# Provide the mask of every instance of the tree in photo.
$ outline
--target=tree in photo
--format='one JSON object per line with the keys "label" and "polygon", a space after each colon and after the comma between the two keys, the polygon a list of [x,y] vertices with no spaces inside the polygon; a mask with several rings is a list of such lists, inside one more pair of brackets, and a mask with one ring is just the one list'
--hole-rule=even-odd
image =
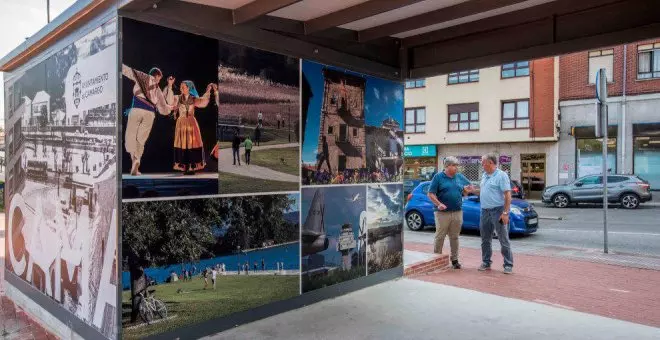
{"label": "tree in photo", "polygon": [[206,253],[215,240],[213,234],[213,225],[217,224],[224,207],[215,200],[184,200],[180,201],[162,201],[124,204],[122,211],[124,221],[122,234],[124,259],[124,266],[129,269],[131,280],[131,289],[132,305],[131,322],[135,322],[138,314],[139,299],[135,298],[141,293],[145,291],[148,285],[145,278],[144,269],[152,266],[160,266],[172,263],[189,263],[197,261]]}

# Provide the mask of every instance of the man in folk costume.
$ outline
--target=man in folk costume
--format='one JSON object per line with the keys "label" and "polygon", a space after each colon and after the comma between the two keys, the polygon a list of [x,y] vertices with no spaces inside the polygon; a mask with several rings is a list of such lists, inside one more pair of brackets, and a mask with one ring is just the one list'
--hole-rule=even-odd
{"label": "man in folk costume", "polygon": [[[125,149],[131,156],[132,162],[131,175],[140,175],[139,169],[145,145],[153,125],[156,111],[162,115],[167,116],[171,113],[171,107],[167,104],[162,89],[158,86],[163,76],[162,70],[154,67],[147,74],[122,64],[122,74],[128,78],[134,81],[132,105],[128,112],[128,119],[125,137]],[[173,83],[175,79],[171,78],[167,80]]]}

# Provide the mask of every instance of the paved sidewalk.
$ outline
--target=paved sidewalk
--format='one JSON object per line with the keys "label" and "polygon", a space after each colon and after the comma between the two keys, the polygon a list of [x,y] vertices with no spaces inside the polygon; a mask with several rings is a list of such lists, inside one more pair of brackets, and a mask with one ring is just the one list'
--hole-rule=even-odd
{"label": "paved sidewalk", "polygon": [[[569,260],[585,261],[597,263],[644,269],[660,270],[660,257],[651,255],[620,253],[613,250],[608,254],[604,254],[601,249],[576,248],[562,247],[552,244],[548,244],[525,238],[515,238],[512,242],[512,246],[515,252],[519,254],[534,255],[561,258]],[[416,232],[412,232],[405,230],[405,242],[408,243],[432,244],[433,238],[424,233]],[[476,237],[466,237],[460,236],[460,245],[461,249],[468,248],[478,250],[480,249],[480,238]],[[498,240],[493,240],[493,253],[499,253],[500,248]],[[446,239],[444,249],[449,249],[449,243]]]}
{"label": "paved sidewalk", "polygon": [[[481,253],[479,249],[461,248],[461,259],[464,269],[417,276],[419,280],[450,285],[508,297],[546,304],[570,310],[580,311],[657,327],[660,327],[660,271],[641,269],[543,256],[519,254],[514,247],[514,275],[502,275],[502,255],[494,250],[492,271],[483,273],[476,270],[481,262]],[[432,253],[434,247],[430,244],[407,242],[404,249],[414,251]]]}
{"label": "paved sidewalk", "polygon": [[603,340],[624,339],[647,340],[660,338],[660,329],[554,307],[443,285],[408,279],[399,279],[361,290],[335,299],[323,301],[303,308],[235,328],[212,336],[207,339],[326,339],[330,340],[369,339],[451,339],[470,340],[474,339],[503,340],[573,340]]}
{"label": "paved sidewalk", "polygon": [[[244,148],[240,148],[241,166],[237,166],[233,165],[233,152],[231,148],[227,148],[223,149],[220,149],[219,154],[218,166],[220,172],[229,173],[242,176],[284,182],[299,182],[300,178],[297,176],[273,170],[268,168],[255,165],[247,165],[243,162],[245,152]],[[253,147],[253,152],[263,150],[283,148],[298,147],[299,143],[293,143],[289,144],[283,144]]]}

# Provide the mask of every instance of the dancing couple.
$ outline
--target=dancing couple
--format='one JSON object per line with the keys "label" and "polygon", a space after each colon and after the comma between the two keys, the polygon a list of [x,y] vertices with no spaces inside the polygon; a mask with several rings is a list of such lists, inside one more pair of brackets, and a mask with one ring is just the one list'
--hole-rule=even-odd
{"label": "dancing couple", "polygon": [[125,147],[132,159],[131,175],[140,175],[140,166],[145,144],[151,131],[155,117],[156,112],[164,116],[170,116],[173,112],[173,117],[176,122],[174,142],[174,164],[173,169],[189,175],[205,168],[206,162],[203,143],[199,126],[195,116],[195,108],[205,108],[209,103],[212,90],[218,98],[218,89],[217,84],[210,83],[206,88],[206,92],[200,97],[193,82],[189,80],[180,83],[180,95],[175,95],[173,89],[175,78],[171,76],[167,78],[167,86],[161,90],[159,84],[163,77],[162,70],[153,67],[148,74],[122,64],[122,74],[128,78],[134,81],[132,106],[128,111],[128,119],[125,137]]}

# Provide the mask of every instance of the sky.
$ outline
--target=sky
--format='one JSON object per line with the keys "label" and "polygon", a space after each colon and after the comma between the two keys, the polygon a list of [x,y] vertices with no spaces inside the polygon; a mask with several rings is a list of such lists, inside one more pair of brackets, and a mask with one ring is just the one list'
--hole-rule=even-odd
{"label": "sky", "polygon": [[[366,76],[367,81],[366,85],[365,102],[365,120],[367,125],[376,126],[381,126],[383,121],[390,116],[400,123],[403,129],[404,93],[403,85],[398,83],[385,80],[369,76]],[[316,163],[316,158],[321,115],[320,115],[323,97],[323,92],[324,78],[322,74],[322,68],[327,67],[345,72],[345,69],[328,66],[304,60],[302,68],[303,72],[303,76],[307,77],[311,87],[311,91],[313,95],[309,102],[305,135],[305,141],[302,152],[303,163]],[[361,76],[361,74],[350,72],[349,73]]]}
{"label": "sky", "polygon": [[[353,232],[356,239],[357,239],[359,232],[360,214],[366,210],[365,195],[366,193],[365,186],[343,186],[312,188],[302,188],[302,218],[303,224],[306,219],[309,212],[310,206],[316,190],[324,190],[325,214],[325,223],[326,233],[329,239],[329,245],[328,249],[318,254],[324,255],[326,263],[333,263],[338,266],[341,262],[341,253],[335,250],[342,225],[346,223],[351,223],[353,227]],[[353,201],[357,194],[357,200]],[[353,252],[357,251],[356,247]]]}
{"label": "sky", "polygon": [[[47,24],[46,9],[46,0],[0,0],[0,32],[4,33],[0,35],[0,58],[5,56],[31,36],[37,32]],[[50,0],[50,9],[51,20],[75,3],[75,0]],[[4,95],[0,95],[0,100],[0,124],[4,124]],[[0,80],[4,88],[4,76],[0,72]]]}
{"label": "sky", "polygon": [[291,211],[299,211],[300,209],[300,205],[299,207],[300,201],[300,195],[298,194],[292,194],[288,195],[289,198],[294,200],[294,202],[289,207]]}
{"label": "sky", "polygon": [[368,219],[369,223],[373,223],[373,221],[379,218],[388,218],[391,220],[403,220],[403,194],[402,196],[403,186],[400,184],[389,184],[385,185],[368,185],[368,197],[367,205]]}

